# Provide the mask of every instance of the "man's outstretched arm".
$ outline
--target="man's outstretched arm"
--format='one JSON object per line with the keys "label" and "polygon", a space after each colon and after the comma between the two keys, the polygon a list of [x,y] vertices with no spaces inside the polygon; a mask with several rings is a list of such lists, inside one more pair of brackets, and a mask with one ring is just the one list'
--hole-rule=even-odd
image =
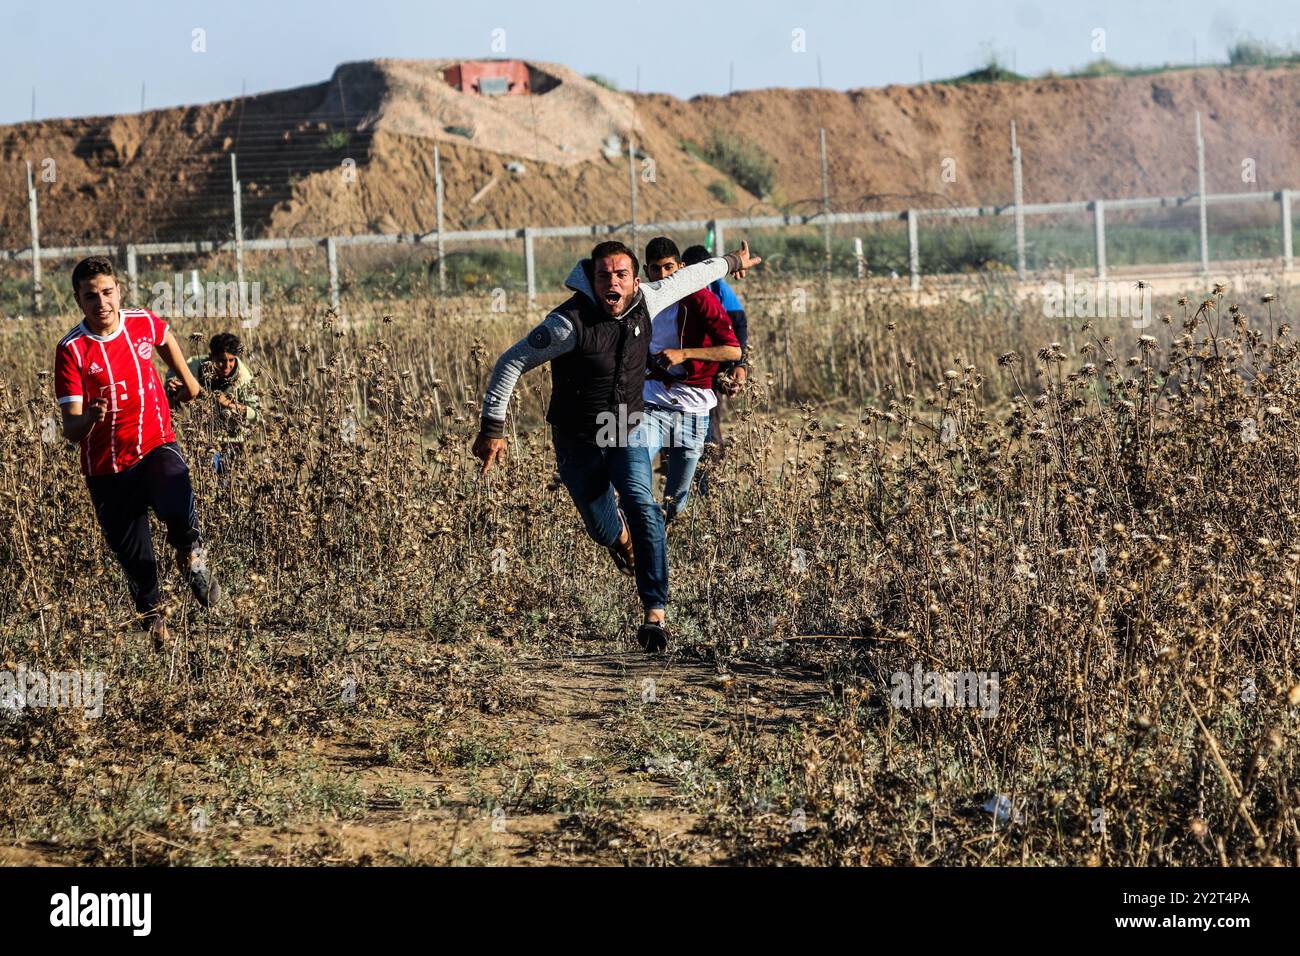
{"label": "man's outstretched arm", "polygon": [[498,360],[489,381],[483,404],[479,433],[473,445],[473,454],[483,462],[482,472],[486,472],[494,462],[505,455],[504,425],[509,402],[515,386],[520,376],[531,369],[550,361],[572,350],[575,343],[574,329],[571,322],[562,315],[551,313],[544,321],[503,353]]}
{"label": "man's outstretched arm", "polygon": [[653,316],[674,303],[706,287],[714,281],[732,273],[743,275],[744,271],[760,262],[762,258],[750,255],[747,242],[743,242],[740,250],[720,257],[715,257],[696,264],[678,269],[670,275],[655,282],[640,284],[649,315]]}

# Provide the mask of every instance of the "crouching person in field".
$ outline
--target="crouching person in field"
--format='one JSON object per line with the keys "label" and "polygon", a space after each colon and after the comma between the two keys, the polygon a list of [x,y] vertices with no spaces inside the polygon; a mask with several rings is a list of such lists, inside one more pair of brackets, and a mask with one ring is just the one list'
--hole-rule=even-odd
{"label": "crouching person in field", "polygon": [[[189,371],[215,403],[217,449],[214,456],[214,469],[221,474],[228,473],[233,465],[241,458],[249,430],[262,421],[262,404],[253,375],[241,356],[243,348],[236,334],[225,332],[211,337],[208,355],[191,359],[188,364]],[[184,392],[184,383],[174,372],[169,374],[166,384],[169,401],[175,402]]]}
{"label": "crouching person in field", "polygon": [[[648,375],[643,389],[645,434],[651,462],[662,451],[668,466],[663,506],[668,525],[684,510],[710,427],[710,413],[719,404],[712,385],[720,363],[741,360],[742,350],[729,317],[716,295],[706,287],[672,304],[653,317]],[[658,237],[647,243],[645,269],[647,279],[657,282],[684,267],[677,246],[668,237]]]}
{"label": "crouching person in field", "polygon": [[472,447],[485,472],[505,453],[504,426],[509,399],[520,374],[547,362],[551,365],[552,387],[547,419],[551,426],[558,471],[592,539],[609,550],[618,569],[635,577],[645,615],[636,637],[646,651],[664,651],[669,641],[664,618],[668,594],[668,566],[662,513],[654,498],[651,465],[640,427],[652,316],[730,272],[739,272],[760,262],[743,244],[740,251],[679,270],[657,282],[641,284],[636,254],[619,241],[599,243],[572,271],[565,284],[574,294],[497,360],[484,400],[480,431]]}
{"label": "crouching person in field", "polygon": [[167,540],[196,600],[205,608],[217,600],[221,591],[207,564],[200,538],[198,517],[188,469],[173,432],[170,409],[153,362],[156,350],[180,381],[180,400],[193,400],[201,391],[168,324],[148,310],[120,308],[120,289],[110,260],[93,256],[78,263],[72,274],[73,293],[84,319],[57,344],[55,359],[55,392],[61,411],[63,437],[80,445],[81,465],[99,525],[124,572],[142,624],[160,644],[170,636],[159,608],[161,597],[149,516],[151,508],[167,527]]}

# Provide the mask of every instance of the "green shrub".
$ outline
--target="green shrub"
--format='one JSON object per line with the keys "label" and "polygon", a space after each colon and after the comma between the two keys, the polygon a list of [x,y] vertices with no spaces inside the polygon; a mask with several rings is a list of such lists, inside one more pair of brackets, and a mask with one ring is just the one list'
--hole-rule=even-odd
{"label": "green shrub", "polygon": [[1025,76],[1010,70],[996,52],[990,52],[986,56],[983,66],[966,74],[938,82],[955,84],[966,83],[987,83],[1026,80]]}
{"label": "green shrub", "polygon": [[707,145],[702,149],[691,144],[682,144],[687,151],[723,172],[753,195],[763,197],[769,194],[774,185],[775,175],[774,160],[761,147],[745,141],[734,134],[714,129]]}
{"label": "green shrub", "polygon": [[724,181],[718,180],[713,182],[707,187],[710,194],[721,203],[728,205],[734,205],[736,200],[735,192],[731,185]]}
{"label": "green shrub", "polygon": [[1070,75],[1077,77],[1090,77],[1123,74],[1127,72],[1126,68],[1107,58],[1103,58],[1090,62]]}
{"label": "green shrub", "polygon": [[619,91],[618,84],[613,80],[601,74],[595,73],[586,75],[586,79],[606,89],[617,92]]}
{"label": "green shrub", "polygon": [[335,130],[323,137],[320,144],[322,149],[339,151],[346,148],[350,142],[351,138],[350,132],[346,130]]}
{"label": "green shrub", "polygon": [[[522,254],[510,250],[488,247],[480,249],[460,251],[449,254],[446,259],[446,274],[449,291],[469,291],[499,287],[509,287],[513,280],[525,274]],[[436,275],[437,268],[435,260],[429,267],[430,274]]]}
{"label": "green shrub", "polygon": [[1233,66],[1270,66],[1300,62],[1300,55],[1293,51],[1285,50],[1274,44],[1246,37],[1232,44],[1228,50],[1228,63]]}

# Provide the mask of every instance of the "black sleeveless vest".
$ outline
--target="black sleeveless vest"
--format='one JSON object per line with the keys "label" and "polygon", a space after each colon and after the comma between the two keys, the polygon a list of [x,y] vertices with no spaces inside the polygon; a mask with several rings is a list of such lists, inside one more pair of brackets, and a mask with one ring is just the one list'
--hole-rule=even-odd
{"label": "black sleeveless vest", "polygon": [[551,361],[552,389],[546,420],[553,426],[557,442],[564,439],[593,443],[606,422],[626,421],[629,430],[641,416],[652,322],[640,292],[632,305],[620,318],[611,317],[586,294],[577,293],[553,311],[566,317],[573,325],[575,337],[574,349]]}

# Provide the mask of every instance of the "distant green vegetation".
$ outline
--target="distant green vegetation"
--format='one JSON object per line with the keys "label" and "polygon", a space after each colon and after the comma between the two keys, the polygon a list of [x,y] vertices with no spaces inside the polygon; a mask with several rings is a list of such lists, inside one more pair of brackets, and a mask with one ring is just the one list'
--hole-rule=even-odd
{"label": "distant green vegetation", "polygon": [[982,67],[960,76],[938,81],[944,84],[992,83],[997,82],[1022,81],[1029,78],[1008,68],[998,54],[988,54]]}
{"label": "distant green vegetation", "polygon": [[1090,78],[1108,76],[1135,77],[1215,66],[1226,67],[1287,67],[1300,65],[1300,52],[1271,43],[1243,36],[1227,48],[1227,63],[1176,64],[1170,63],[1154,66],[1126,66],[1104,57],[1062,74],[1050,71],[1037,78],[1019,74],[1008,68],[998,54],[986,54],[982,66],[965,74],[937,81],[944,84],[1015,82],[1038,78]]}
{"label": "distant green vegetation", "polygon": [[619,85],[613,80],[599,73],[586,74],[586,79],[600,86],[612,91],[619,92]]}
{"label": "distant green vegetation", "polygon": [[349,131],[343,130],[337,130],[329,133],[322,138],[320,145],[322,149],[338,151],[346,148],[349,144],[351,140],[351,135]]}
{"label": "distant green vegetation", "polygon": [[1300,64],[1300,54],[1293,49],[1284,49],[1274,44],[1249,38],[1244,38],[1234,43],[1228,50],[1229,64],[1233,66],[1265,66],[1269,67]]}
{"label": "distant green vegetation", "polygon": [[706,145],[702,146],[690,141],[681,141],[680,147],[692,156],[717,168],[753,195],[763,198],[771,194],[775,181],[775,163],[771,156],[758,145],[744,140],[732,133],[714,128]]}
{"label": "distant green vegetation", "polygon": [[728,205],[734,205],[736,199],[736,195],[734,190],[730,184],[724,181],[719,180],[711,183],[707,188],[710,193],[721,203]]}

